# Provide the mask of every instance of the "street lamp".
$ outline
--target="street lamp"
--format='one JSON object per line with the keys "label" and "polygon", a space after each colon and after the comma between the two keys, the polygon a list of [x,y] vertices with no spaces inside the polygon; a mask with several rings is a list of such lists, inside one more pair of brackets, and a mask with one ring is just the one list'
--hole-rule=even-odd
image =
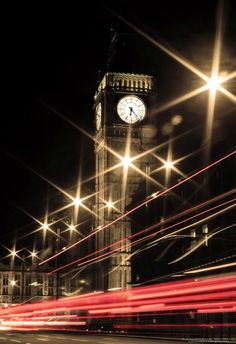
{"label": "street lamp", "polygon": [[170,160],[168,160],[164,162],[164,165],[167,170],[169,170],[173,168],[174,167],[174,163]]}
{"label": "street lamp", "polygon": [[122,164],[125,169],[128,169],[131,164],[132,161],[129,156],[124,156],[122,159]]}
{"label": "street lamp", "polygon": [[14,266],[15,261],[15,257],[17,257],[22,260],[23,264],[22,263],[21,280],[20,286],[21,288],[21,303],[23,303],[24,291],[24,262],[25,256],[23,255],[22,259],[18,254],[19,251],[16,251],[15,246],[14,244],[14,248],[12,250],[8,250],[10,251],[10,257],[12,257],[10,265],[12,266],[10,268],[12,272],[13,274],[14,272],[14,276],[10,283],[13,289],[12,290],[12,302],[13,300],[13,295],[15,295],[14,287],[18,286],[17,285],[17,281],[15,279],[16,270]]}
{"label": "street lamp", "polygon": [[109,209],[115,208],[114,207],[114,203],[113,202],[109,200],[110,201],[104,201],[105,207]]}
{"label": "street lamp", "polygon": [[47,223],[44,223],[42,226],[43,230],[45,230],[45,231],[49,229],[49,227]]}
{"label": "street lamp", "polygon": [[74,225],[69,225],[68,229],[71,231],[75,231],[76,229]]}
{"label": "street lamp", "polygon": [[212,75],[208,82],[208,87],[212,93],[215,93],[219,87],[222,82],[217,76],[218,75]]}
{"label": "street lamp", "polygon": [[22,276],[21,291],[21,304],[25,303],[24,302],[24,291],[25,285],[24,281],[25,275],[24,277],[25,267],[25,255],[23,255],[22,258]]}
{"label": "street lamp", "polygon": [[75,197],[73,204],[76,206],[78,206],[82,204],[82,200],[81,199],[77,197],[76,199]]}
{"label": "street lamp", "polygon": [[17,254],[16,249],[15,251],[15,247],[11,252],[10,250],[10,254],[14,259]]}

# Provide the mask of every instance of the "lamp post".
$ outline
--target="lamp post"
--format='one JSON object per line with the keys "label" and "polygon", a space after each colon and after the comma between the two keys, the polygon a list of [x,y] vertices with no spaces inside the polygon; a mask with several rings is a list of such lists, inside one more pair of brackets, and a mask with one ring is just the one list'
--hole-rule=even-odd
{"label": "lamp post", "polygon": [[[57,225],[56,232],[57,236],[56,241],[56,255],[59,251],[60,237],[60,229]],[[56,272],[56,299],[60,298],[59,297],[59,275],[57,270]],[[58,267],[58,257],[56,257],[56,270]]]}
{"label": "lamp post", "polygon": [[24,291],[25,285],[24,280],[25,276],[24,271],[25,273],[25,255],[23,255],[22,258],[22,272],[21,276],[22,274],[21,289],[21,304],[25,303],[24,302],[24,293],[25,295]]}
{"label": "lamp post", "polygon": [[[60,248],[60,237],[61,231],[58,224],[60,220],[60,218],[55,214],[49,217],[49,224],[47,221],[43,224],[42,229],[43,227],[44,243],[46,240],[46,236],[48,232],[53,234],[54,237],[56,234],[56,238],[54,242],[53,237],[49,238],[52,240],[51,245],[53,255],[58,253]],[[55,281],[53,277],[53,287],[52,296],[54,297],[55,296],[57,300],[59,296],[59,276],[57,271],[56,273],[56,281]],[[54,268],[58,268],[58,258],[56,255],[54,263]],[[52,225],[57,225],[55,230],[56,231],[52,230]],[[54,281],[56,282],[55,285],[54,286]],[[49,286],[48,288],[48,293],[49,291]]]}
{"label": "lamp post", "polygon": [[[17,253],[17,252],[20,252],[15,250],[15,246],[11,251],[10,249],[10,255],[11,259],[10,268],[13,275],[13,279],[11,280],[10,284],[12,288],[12,303],[15,295],[20,295],[20,303],[22,304],[24,300],[24,273],[25,267],[24,269],[25,260],[25,256],[24,254],[21,258]],[[21,272],[20,276],[17,275],[20,280],[20,284],[18,286],[17,283],[16,276],[15,261],[15,257],[17,257],[21,259],[22,260],[21,271]],[[15,294],[16,291],[15,290],[16,287],[20,288],[19,294]]]}

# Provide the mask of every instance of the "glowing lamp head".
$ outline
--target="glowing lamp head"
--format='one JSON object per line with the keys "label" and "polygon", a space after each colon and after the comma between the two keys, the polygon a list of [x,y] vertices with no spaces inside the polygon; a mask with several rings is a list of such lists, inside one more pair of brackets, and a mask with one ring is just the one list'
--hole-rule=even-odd
{"label": "glowing lamp head", "polygon": [[16,256],[16,252],[15,249],[13,249],[10,254],[13,258]]}
{"label": "glowing lamp head", "polygon": [[11,286],[15,286],[16,285],[16,281],[14,280],[13,280],[10,282]]}
{"label": "glowing lamp head", "polygon": [[127,156],[126,156],[122,158],[122,161],[123,167],[127,169],[131,164],[131,159]]}
{"label": "glowing lamp head", "polygon": [[45,222],[42,226],[43,229],[45,230],[49,229],[47,222],[46,224]]}
{"label": "glowing lamp head", "polygon": [[209,79],[208,83],[208,87],[212,92],[216,92],[221,83],[219,79],[218,80],[217,76],[213,76]]}
{"label": "glowing lamp head", "polygon": [[81,199],[79,198],[75,198],[74,201],[74,205],[77,206],[81,205],[82,203]]}
{"label": "glowing lamp head", "polygon": [[165,168],[168,169],[172,169],[174,165],[172,161],[166,161],[164,164]]}
{"label": "glowing lamp head", "polygon": [[107,208],[109,209],[113,208],[113,202],[110,201],[106,201],[105,203]]}

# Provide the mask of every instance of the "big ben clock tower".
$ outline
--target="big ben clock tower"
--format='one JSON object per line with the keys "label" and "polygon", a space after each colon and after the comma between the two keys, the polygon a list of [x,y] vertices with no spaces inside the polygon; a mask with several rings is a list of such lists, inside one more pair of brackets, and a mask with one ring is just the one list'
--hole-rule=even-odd
{"label": "big ben clock tower", "polygon": [[[102,228],[96,235],[96,249],[100,254],[110,252],[109,258],[100,261],[96,267],[96,290],[102,290],[128,288],[131,282],[131,242],[129,238],[131,234],[131,219],[126,217],[114,222],[118,218],[126,212],[136,192],[145,178],[141,172],[148,173],[154,163],[153,156],[149,154],[141,154],[155,147],[156,143],[151,126],[151,108],[155,100],[155,81],[153,76],[140,74],[118,73],[107,72],[98,86],[95,96],[95,148],[96,170],[96,228]],[[128,166],[129,158],[134,166]]]}

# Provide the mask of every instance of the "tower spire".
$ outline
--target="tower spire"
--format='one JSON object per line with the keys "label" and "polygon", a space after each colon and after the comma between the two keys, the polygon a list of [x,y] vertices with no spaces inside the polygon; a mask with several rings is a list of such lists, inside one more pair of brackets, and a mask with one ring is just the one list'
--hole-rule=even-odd
{"label": "tower spire", "polygon": [[106,70],[109,71],[111,66],[113,57],[115,53],[117,45],[118,31],[118,27],[116,26],[117,27],[112,27],[110,28],[111,36],[111,40],[108,53],[108,56]]}

